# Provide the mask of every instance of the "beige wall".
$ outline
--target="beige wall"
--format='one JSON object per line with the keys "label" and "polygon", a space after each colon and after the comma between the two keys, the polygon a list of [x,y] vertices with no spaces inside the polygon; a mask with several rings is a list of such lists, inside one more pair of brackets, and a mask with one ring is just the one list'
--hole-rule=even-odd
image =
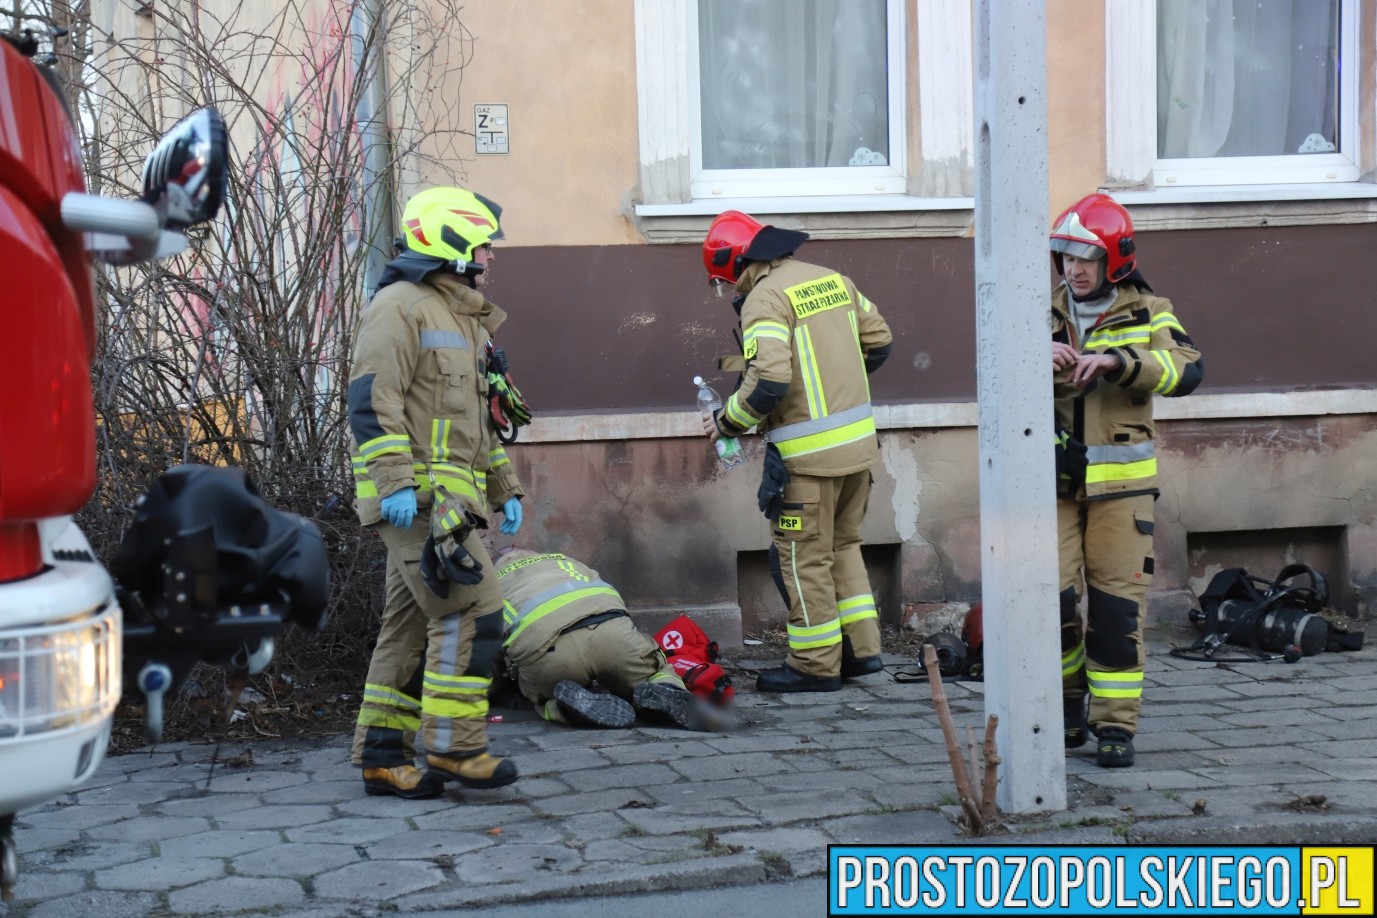
{"label": "beige wall", "polygon": [[1087,2],[1083,0],[1049,0],[1046,4],[1048,121],[1049,207],[1052,218],[1078,199],[1097,190],[1106,178],[1104,5]]}
{"label": "beige wall", "polygon": [[[463,25],[474,35],[473,56],[459,83],[438,89],[452,99],[459,128],[472,132],[475,103],[505,103],[509,106],[511,153],[478,156],[472,136],[458,138],[460,179],[503,206],[507,245],[595,245],[639,242],[630,215],[631,196],[638,180],[639,162],[633,4],[630,0],[520,0],[470,0],[463,7]],[[421,171],[422,184],[443,179],[443,171],[431,167]]]}
{"label": "beige wall", "polygon": [[[440,90],[456,100],[453,113],[461,130],[472,131],[474,103],[505,102],[510,107],[511,154],[477,155],[472,136],[458,138],[457,178],[502,204],[510,246],[635,244],[644,241],[630,216],[638,192],[639,166],[634,5],[630,0],[583,0],[576,4],[555,0],[472,0],[464,5],[463,25],[474,35],[473,57],[458,84]],[[1050,0],[1047,11],[1050,217],[1103,183],[1105,174],[1103,7],[1083,0]],[[917,151],[916,37],[910,3],[907,70],[910,76],[908,138],[911,153]],[[420,184],[447,180],[443,168],[420,169]]]}

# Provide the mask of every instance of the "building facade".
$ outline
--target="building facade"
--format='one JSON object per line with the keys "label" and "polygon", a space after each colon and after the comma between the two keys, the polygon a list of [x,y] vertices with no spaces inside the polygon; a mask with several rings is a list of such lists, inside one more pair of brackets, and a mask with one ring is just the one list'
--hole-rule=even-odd
{"label": "building facade", "polygon": [[[972,3],[958,0],[467,0],[452,50],[469,56],[438,85],[401,85],[394,66],[392,94],[438,100],[438,139],[407,162],[394,196],[397,213],[409,192],[455,179],[502,204],[505,235],[487,292],[511,314],[499,340],[537,417],[510,452],[528,488],[523,544],[577,555],[615,584],[648,625],[673,612],[693,611],[723,644],[785,617],[766,568],[769,528],[754,507],[759,461],[721,472],[695,417],[691,378],[701,374],[728,391],[736,378],[716,370],[718,356],[739,352],[729,300],[711,297],[699,250],[709,220],[729,207],[811,235],[800,256],[849,274],[892,324],[896,339],[891,360],[872,380],[882,448],[863,536],[883,621],[924,627],[935,610],[959,611],[980,597],[973,221]],[[1160,480],[1152,609],[1157,620],[1179,622],[1210,576],[1225,566],[1266,574],[1301,560],[1326,573],[1338,608],[1366,617],[1377,594],[1377,374],[1368,343],[1377,338],[1377,82],[1377,2],[1369,0],[1047,2],[1049,221],[1065,206],[1095,189],[1114,193],[1136,220],[1140,267],[1205,353],[1205,382],[1190,399],[1158,401]],[[388,112],[394,139],[413,129],[403,105]]]}

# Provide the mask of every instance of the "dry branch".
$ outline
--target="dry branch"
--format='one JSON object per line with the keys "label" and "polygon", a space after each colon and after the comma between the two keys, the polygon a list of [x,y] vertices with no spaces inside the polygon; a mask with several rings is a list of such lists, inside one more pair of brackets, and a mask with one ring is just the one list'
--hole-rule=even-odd
{"label": "dry branch", "polygon": [[928,677],[935,707],[945,740],[960,803],[968,827],[973,834],[979,834],[982,825],[981,808],[976,801],[975,793],[965,762],[942,682],[935,649],[928,643],[923,648],[924,669]]}

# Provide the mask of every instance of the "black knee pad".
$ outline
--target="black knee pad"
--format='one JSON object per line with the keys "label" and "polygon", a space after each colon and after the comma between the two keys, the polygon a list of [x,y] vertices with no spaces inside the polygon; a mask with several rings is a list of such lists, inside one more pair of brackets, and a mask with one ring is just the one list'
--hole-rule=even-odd
{"label": "black knee pad", "polygon": [[495,665],[501,649],[503,620],[501,609],[478,617],[475,621],[475,630],[469,663],[464,674],[472,676],[493,677]]}
{"label": "black knee pad", "polygon": [[1118,669],[1136,666],[1139,661],[1139,643],[1135,636],[1139,628],[1137,603],[1090,587],[1088,591],[1088,615],[1091,626],[1086,639],[1087,656],[1101,666]]}
{"label": "black knee pad", "polygon": [[423,680],[426,657],[426,648],[423,647],[415,670],[412,675],[400,689],[403,693],[413,698],[419,699],[423,692]]}
{"label": "black knee pad", "polygon": [[1073,649],[1079,642],[1080,627],[1079,614],[1077,607],[1077,596],[1074,588],[1066,588],[1059,595],[1062,652],[1065,653]]}

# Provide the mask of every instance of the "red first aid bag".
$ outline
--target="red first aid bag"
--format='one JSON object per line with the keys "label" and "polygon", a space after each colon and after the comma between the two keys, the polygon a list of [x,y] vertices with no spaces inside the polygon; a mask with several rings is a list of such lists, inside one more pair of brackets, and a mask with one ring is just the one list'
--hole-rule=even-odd
{"label": "red first aid bag", "polygon": [[718,643],[709,640],[699,625],[687,616],[681,615],[660,630],[655,637],[656,642],[690,691],[718,705],[726,705],[731,701],[734,691],[729,677],[715,661],[719,654]]}

